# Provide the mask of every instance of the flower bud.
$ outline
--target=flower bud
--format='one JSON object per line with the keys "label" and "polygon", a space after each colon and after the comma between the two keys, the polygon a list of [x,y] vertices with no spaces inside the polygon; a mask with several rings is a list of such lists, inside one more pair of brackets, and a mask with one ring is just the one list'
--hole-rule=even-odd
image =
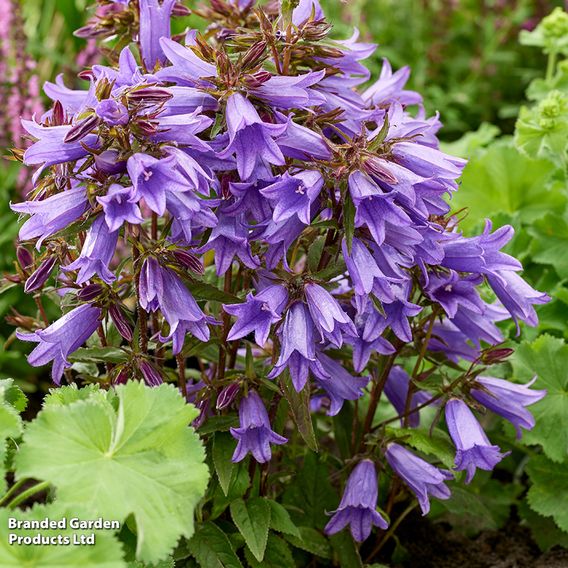
{"label": "flower bud", "polygon": [[90,284],[85,286],[77,293],[77,297],[82,300],[86,302],[92,301],[99,296],[103,289],[101,285],[97,284]]}
{"label": "flower bud", "polygon": [[100,122],[100,118],[93,114],[87,118],[73,125],[64,138],[64,142],[68,143],[75,142],[80,140],[89,134]]}
{"label": "flower bud", "polygon": [[38,268],[33,272],[26,282],[24,290],[27,294],[41,288],[45,283],[49,277],[56,263],[56,257],[52,256],[42,262]]}
{"label": "flower bud", "polygon": [[138,133],[143,136],[152,136],[156,134],[158,130],[158,125],[152,121],[146,120],[138,120],[135,124]]}
{"label": "flower bud", "polygon": [[246,83],[249,88],[257,88],[270,79],[272,76],[269,72],[264,70],[262,70],[250,75],[246,75],[244,79]]}
{"label": "flower bud", "polygon": [[481,359],[484,364],[490,365],[502,362],[515,352],[510,348],[490,348],[482,352]]}
{"label": "flower bud", "polygon": [[146,87],[138,89],[132,91],[127,94],[127,99],[132,102],[141,103],[146,103],[155,104],[164,103],[172,98],[173,94],[168,90],[164,88],[154,87]]}
{"label": "flower bud", "polygon": [[180,3],[176,3],[173,8],[172,11],[172,16],[177,17],[183,17],[190,16],[191,14],[191,10],[182,4]]}
{"label": "flower bud", "polygon": [[51,124],[55,126],[58,125],[63,125],[65,122],[65,111],[61,102],[58,100],[54,102],[51,118]]}
{"label": "flower bud", "polygon": [[33,265],[33,256],[26,248],[22,246],[18,246],[16,254],[17,255],[17,259],[22,269],[26,270],[29,267]]}
{"label": "flower bud", "polygon": [[200,259],[193,254],[185,250],[179,249],[180,250],[175,250],[173,254],[178,262],[184,267],[189,269],[198,274],[204,274],[204,268],[202,263]]}
{"label": "flower bud", "polygon": [[109,313],[110,317],[122,337],[128,342],[132,341],[133,336],[133,332],[131,327],[128,321],[121,308],[117,304],[113,303],[109,308]]}
{"label": "flower bud", "polygon": [[249,49],[244,55],[242,61],[242,68],[253,67],[261,60],[265,52],[267,45],[267,41],[261,40],[252,45]]}
{"label": "flower bud", "polygon": [[163,383],[163,379],[158,371],[152,364],[145,360],[141,360],[139,363],[139,368],[141,372],[145,382],[149,386],[154,387],[158,386]]}
{"label": "flower bud", "polygon": [[217,410],[222,410],[230,406],[234,400],[240,389],[240,384],[235,382],[230,384],[223,389],[219,394],[217,398],[216,407]]}
{"label": "flower bud", "polygon": [[127,124],[129,120],[129,116],[127,108],[121,103],[112,99],[104,99],[96,106],[95,111],[98,117],[105,121],[108,124],[112,126],[123,126]]}
{"label": "flower bud", "polygon": [[109,149],[104,151],[99,154],[94,156],[95,163],[98,169],[105,174],[113,175],[124,172],[126,168],[126,160],[118,160],[119,152],[116,150]]}

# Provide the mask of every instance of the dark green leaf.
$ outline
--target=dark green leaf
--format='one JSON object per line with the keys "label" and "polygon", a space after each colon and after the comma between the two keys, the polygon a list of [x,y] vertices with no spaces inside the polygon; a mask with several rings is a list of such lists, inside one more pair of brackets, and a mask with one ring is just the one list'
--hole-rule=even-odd
{"label": "dark green leaf", "polygon": [[332,557],[331,547],[327,539],[318,531],[310,527],[298,527],[300,532],[300,537],[289,535],[285,537],[290,543],[299,548],[317,556],[328,559]]}
{"label": "dark green leaf", "polygon": [[271,510],[271,518],[270,525],[273,530],[283,533],[295,536],[300,537],[300,533],[298,529],[291,519],[289,514],[285,507],[284,507],[279,503],[273,500],[267,500]]}
{"label": "dark green leaf", "polygon": [[219,483],[225,495],[228,495],[234,465],[231,459],[235,449],[235,440],[230,434],[222,432],[217,432],[214,437],[212,457]]}
{"label": "dark green leaf", "polygon": [[200,527],[188,543],[188,548],[202,568],[243,568],[242,564],[233,549],[227,536],[218,526],[211,522],[208,522]]}
{"label": "dark green leaf", "polygon": [[255,497],[245,500],[240,499],[232,502],[230,506],[231,516],[235,524],[244,538],[248,547],[256,559],[260,562],[262,562],[267,543],[268,533],[270,523],[271,509],[267,501],[261,497]]}

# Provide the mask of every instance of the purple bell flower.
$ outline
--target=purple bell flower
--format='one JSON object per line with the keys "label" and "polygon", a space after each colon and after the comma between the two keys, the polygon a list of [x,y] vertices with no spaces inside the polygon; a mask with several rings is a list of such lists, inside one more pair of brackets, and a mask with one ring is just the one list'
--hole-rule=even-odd
{"label": "purple bell flower", "polygon": [[295,215],[296,215],[303,224],[309,225],[311,221],[311,211],[312,205],[319,195],[324,183],[322,176],[318,171],[307,170],[291,176],[287,171],[278,181],[260,190],[260,193],[275,205],[272,219],[277,223],[286,220]]}
{"label": "purple bell flower", "polygon": [[109,188],[106,195],[101,197],[97,197],[97,202],[102,205],[106,223],[110,231],[118,231],[123,223],[139,224],[143,221],[134,191],[132,186],[124,187],[118,184],[112,184]]}
{"label": "purple bell flower", "polygon": [[385,531],[388,527],[388,522],[376,511],[378,495],[378,484],[375,466],[371,460],[361,460],[354,469],[348,479],[339,506],[323,531],[328,535],[332,535],[342,530],[349,524],[353,538],[358,542],[362,542],[368,538],[374,525]]}
{"label": "purple bell flower", "polygon": [[481,426],[467,405],[459,399],[450,399],[446,405],[445,413],[448,430],[457,450],[455,461],[455,469],[459,471],[466,470],[466,483],[470,483],[474,476],[476,468],[488,471],[492,471],[497,464],[511,452],[502,453],[499,447],[491,444]]}
{"label": "purple bell flower", "polygon": [[[402,367],[398,366],[394,366],[388,376],[384,389],[385,394],[398,413],[402,416],[406,410],[406,401],[411,382],[410,377]],[[413,410],[431,398],[426,392],[418,390],[412,394],[409,410]],[[420,416],[418,411],[408,414],[408,425],[412,428],[418,427],[420,422]],[[401,425],[404,424],[404,418],[401,416]]]}
{"label": "purple bell flower", "polygon": [[390,443],[385,454],[385,458],[394,471],[409,487],[417,497],[423,516],[427,514],[430,510],[429,495],[444,500],[448,499],[452,495],[449,489],[445,484],[445,482],[454,478],[453,474],[450,471],[438,469],[405,448],[395,443]]}
{"label": "purple bell flower", "polygon": [[479,314],[483,313],[485,304],[481,299],[476,289],[483,280],[482,276],[473,275],[462,277],[456,272],[452,271],[448,274],[436,273],[429,275],[429,280],[428,284],[425,288],[426,293],[431,300],[438,303],[444,310],[451,319],[456,315],[458,308],[462,307]]}
{"label": "purple bell flower", "polygon": [[476,381],[483,389],[475,388],[471,390],[471,394],[475,400],[493,412],[503,417],[514,425],[519,440],[522,435],[521,428],[531,430],[535,424],[534,416],[524,407],[534,404],[546,396],[547,390],[532,390],[528,388],[536,381],[536,377],[526,385],[515,384],[506,380],[490,377],[477,377]]}
{"label": "purple bell flower", "polygon": [[19,238],[23,241],[39,237],[35,247],[39,250],[44,239],[67,227],[79,218],[89,208],[85,188],[78,187],[63,191],[41,201],[28,201],[17,204],[11,204],[12,210],[30,215],[29,219],[23,224],[19,232]]}
{"label": "purple bell flower", "polygon": [[77,270],[78,272],[76,283],[80,285],[90,280],[93,276],[97,275],[105,282],[109,284],[116,279],[115,275],[110,271],[108,267],[111,260],[114,255],[118,239],[118,231],[110,232],[106,223],[103,215],[99,215],[89,229],[80,255],[74,262],[63,268],[64,271],[70,271]]}
{"label": "purple bell flower", "polygon": [[106,99],[99,102],[95,108],[96,115],[109,125],[112,126],[123,126],[127,124],[129,120],[128,110],[123,104],[113,99]]}
{"label": "purple bell flower", "polygon": [[54,383],[59,385],[65,368],[72,366],[67,360],[68,355],[78,349],[96,330],[100,324],[101,310],[89,304],[84,304],[72,310],[48,327],[31,333],[23,333],[17,332],[17,336],[20,340],[39,343],[28,357],[29,364],[35,367],[42,366],[53,361],[51,375]]}
{"label": "purple bell flower", "polygon": [[205,315],[187,288],[176,274],[172,270],[162,267],[155,258],[149,256],[143,264],[140,275],[139,288],[140,305],[147,311],[154,312],[159,308],[169,325],[169,336],[158,335],[161,342],[173,341],[173,354],[177,355],[182,350],[185,338],[188,332],[204,342],[209,340],[210,332],[207,324],[215,321]]}
{"label": "purple bell flower", "polygon": [[255,333],[255,342],[261,347],[266,344],[272,325],[281,319],[281,314],[288,300],[288,292],[283,286],[275,285],[264,289],[255,296],[251,292],[247,296],[246,302],[239,304],[223,305],[223,309],[229,314],[237,317],[237,322],[233,325],[227,337],[228,341],[239,339],[253,332]]}
{"label": "purple bell flower", "polygon": [[223,158],[235,154],[239,176],[243,182],[251,177],[256,167],[258,162],[284,166],[285,159],[274,139],[284,133],[287,128],[287,124],[276,124],[264,122],[260,117],[254,106],[238,92],[228,97],[226,113],[227,128],[229,135],[229,144],[219,156]]}
{"label": "purple bell flower", "polygon": [[280,354],[275,366],[268,376],[271,380],[288,368],[295,389],[299,392],[304,388],[308,378],[310,364],[315,362],[314,322],[306,305],[302,302],[295,302],[286,313],[284,322],[278,330],[281,346]]}
{"label": "purple bell flower", "polygon": [[170,38],[171,31],[170,26],[172,11],[177,0],[139,0],[140,14],[140,44],[142,55],[146,68],[151,72],[158,61],[163,65],[166,61],[166,57],[162,49],[160,42],[161,38]]}
{"label": "purple bell flower", "polygon": [[270,444],[283,445],[289,440],[284,437],[275,433],[271,428],[268,414],[260,396],[254,391],[250,391],[248,396],[242,398],[239,409],[240,428],[230,428],[231,435],[239,442],[232,457],[232,462],[236,463],[242,461],[249,452],[258,463],[265,463],[271,460],[272,454]]}
{"label": "purple bell flower", "polygon": [[161,160],[145,154],[138,153],[129,158],[127,164],[128,172],[132,182],[137,200],[143,198],[150,209],[162,217],[166,211],[166,197],[169,192],[182,192],[191,188],[190,183],[177,168],[177,162],[175,156],[171,155]]}
{"label": "purple bell flower", "polygon": [[332,295],[319,285],[314,283],[307,283],[304,289],[308,307],[314,323],[321,336],[322,340],[326,339],[338,348],[342,346],[343,342],[343,335],[357,336],[357,331],[352,321]]}

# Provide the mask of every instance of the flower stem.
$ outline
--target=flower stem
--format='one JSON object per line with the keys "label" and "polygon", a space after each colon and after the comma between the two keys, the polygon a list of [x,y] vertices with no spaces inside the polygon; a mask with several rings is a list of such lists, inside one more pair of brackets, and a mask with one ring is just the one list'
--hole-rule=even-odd
{"label": "flower stem", "polygon": [[14,497],[7,505],[8,508],[12,509],[16,507],[20,504],[28,500],[32,496],[43,491],[49,487],[50,483],[46,481],[37,484],[31,487]]}

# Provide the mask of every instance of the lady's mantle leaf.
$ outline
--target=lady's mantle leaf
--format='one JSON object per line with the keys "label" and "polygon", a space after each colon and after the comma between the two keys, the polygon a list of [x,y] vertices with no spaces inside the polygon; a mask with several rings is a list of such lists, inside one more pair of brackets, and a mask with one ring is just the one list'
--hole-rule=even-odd
{"label": "lady's mantle leaf", "polygon": [[188,426],[197,413],[194,407],[187,405],[175,387],[164,385],[153,389],[135,381],[115,388],[119,402],[117,411],[108,400],[96,395],[64,406],[48,405],[29,426],[24,436],[24,442],[16,459],[18,478],[29,477],[48,481],[57,488],[57,497],[62,502],[83,504],[93,515],[124,521],[131,513],[136,521],[138,535],[136,556],[140,561],[155,562],[165,558],[181,536],[190,537],[193,533],[193,510],[205,491],[208,478],[207,468],[204,464],[204,450],[197,436]]}
{"label": "lady's mantle leaf", "polygon": [[[37,505],[23,512],[19,510],[0,509],[0,566],[19,568],[24,566],[31,568],[63,567],[75,568],[79,566],[83,568],[124,568],[126,565],[124,561],[121,546],[111,530],[83,530],[67,528],[66,529],[40,530],[8,529],[8,518],[15,518],[19,520],[42,520],[48,518],[53,521],[64,519],[79,518],[83,520],[93,518],[88,512],[81,512],[77,505],[67,506],[57,502],[46,505]],[[8,533],[20,536],[35,537],[38,533],[45,537],[67,537],[71,539],[70,545],[27,545],[9,544]],[[73,536],[90,535],[95,533],[95,545],[73,544]]]}

